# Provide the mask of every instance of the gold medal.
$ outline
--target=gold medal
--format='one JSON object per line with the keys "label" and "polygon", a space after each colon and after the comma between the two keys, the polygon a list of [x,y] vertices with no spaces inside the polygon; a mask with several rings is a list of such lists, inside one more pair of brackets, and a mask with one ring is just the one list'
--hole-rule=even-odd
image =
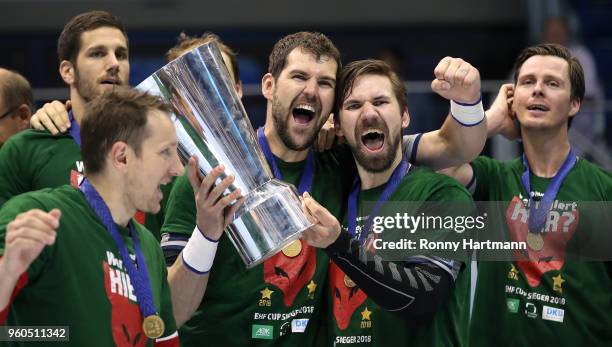
{"label": "gold medal", "polygon": [[356,285],[356,283],[352,281],[352,279],[347,275],[345,275],[344,278],[344,283],[346,287],[351,288],[355,287]]}
{"label": "gold medal", "polygon": [[302,245],[300,240],[298,239],[293,241],[282,249],[283,254],[290,258],[291,258],[295,257],[299,255],[302,249]]}
{"label": "gold medal", "polygon": [[535,251],[539,251],[543,248],[544,244],[544,242],[541,234],[540,233],[536,233],[528,232],[527,237],[527,243],[530,248]]}
{"label": "gold medal", "polygon": [[142,325],[143,330],[146,336],[151,339],[155,339],[161,337],[165,329],[165,325],[162,319],[157,315],[151,315],[144,318]]}

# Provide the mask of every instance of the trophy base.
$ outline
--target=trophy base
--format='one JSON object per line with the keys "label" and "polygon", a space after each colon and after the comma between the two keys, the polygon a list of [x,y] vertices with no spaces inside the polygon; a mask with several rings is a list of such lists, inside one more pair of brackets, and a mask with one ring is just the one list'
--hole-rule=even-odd
{"label": "trophy base", "polygon": [[271,257],[290,243],[300,237],[302,232],[311,226],[301,209],[301,203],[297,192],[293,186],[275,179],[272,179],[245,196],[245,201],[236,213],[236,218],[226,229],[227,235],[239,253],[247,268],[251,268]]}

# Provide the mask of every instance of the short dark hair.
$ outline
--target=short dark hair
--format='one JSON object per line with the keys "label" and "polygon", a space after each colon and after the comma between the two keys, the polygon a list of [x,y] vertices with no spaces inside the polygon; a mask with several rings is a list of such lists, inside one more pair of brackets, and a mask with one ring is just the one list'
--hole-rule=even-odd
{"label": "short dark hair", "polygon": [[150,135],[147,126],[150,111],[158,110],[167,113],[172,109],[158,97],[127,87],[123,87],[98,96],[87,104],[81,127],[81,151],[86,173],[90,175],[100,173],[105,167],[105,159],[113,144],[119,141],[125,142],[133,149],[138,157],[141,153],[143,141]]}
{"label": "short dark hair", "polygon": [[230,58],[231,66],[231,70],[234,76],[234,81],[236,84],[240,82],[240,76],[239,67],[237,59],[237,52],[223,42],[219,36],[210,32],[205,32],[201,37],[193,37],[189,36],[183,32],[181,32],[174,47],[170,48],[166,53],[166,58],[168,62],[172,61],[182,55],[186,51],[194,48],[197,46],[211,42],[216,42],[218,45],[221,52],[226,54]]}
{"label": "short dark hair", "polygon": [[399,104],[400,110],[402,112],[407,109],[407,93],[405,85],[402,81],[387,63],[381,60],[373,59],[353,61],[345,66],[340,74],[337,85],[334,112],[335,121],[339,121],[339,115],[344,101],[352,91],[355,81],[360,77],[366,75],[377,75],[389,78],[396,98]]}
{"label": "short dark hair", "polygon": [[17,72],[12,70],[0,68],[3,72],[0,81],[0,90],[1,96],[8,108],[9,109],[16,108],[25,103],[29,107],[31,111],[34,111],[35,106],[31,87],[27,79]]}
{"label": "short dark hair", "polygon": [[334,59],[337,64],[336,76],[342,69],[339,51],[331,41],[324,34],[316,32],[298,32],[282,38],[275,44],[269,58],[268,72],[277,80],[287,63],[287,56],[296,48],[300,48],[305,52],[313,54],[318,59],[322,56],[328,56]]}
{"label": "short dark hair", "polygon": [[[583,68],[577,58],[573,56],[567,48],[558,44],[545,43],[529,47],[523,50],[516,59],[514,69],[514,82],[516,86],[521,67],[528,59],[534,56],[552,56],[562,58],[567,62],[569,78],[571,89],[570,96],[571,100],[577,100],[581,103],[585,95],[585,80]],[[571,116],[568,120],[568,127],[570,127],[573,119]]]}
{"label": "short dark hair", "polygon": [[58,58],[60,62],[66,60],[75,63],[79,51],[81,47],[81,37],[82,33],[104,27],[111,27],[119,29],[125,37],[127,42],[128,38],[124,27],[119,18],[108,12],[104,11],[92,11],[80,14],[71,19],[64,27],[58,41],[57,49],[58,53]]}

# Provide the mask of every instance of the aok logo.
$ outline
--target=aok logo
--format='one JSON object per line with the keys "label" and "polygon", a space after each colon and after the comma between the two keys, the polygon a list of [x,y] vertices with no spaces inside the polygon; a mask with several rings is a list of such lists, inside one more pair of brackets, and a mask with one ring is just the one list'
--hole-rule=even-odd
{"label": "aok logo", "polygon": [[252,338],[255,339],[272,339],[273,337],[273,326],[263,325],[253,325],[252,328]]}

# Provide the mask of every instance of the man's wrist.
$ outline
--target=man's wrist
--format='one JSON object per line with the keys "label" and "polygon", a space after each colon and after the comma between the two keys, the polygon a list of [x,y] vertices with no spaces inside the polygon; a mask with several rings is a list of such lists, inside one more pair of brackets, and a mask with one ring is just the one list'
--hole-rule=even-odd
{"label": "man's wrist", "polygon": [[17,281],[22,274],[17,274],[13,271],[11,271],[8,267],[8,263],[5,257],[1,255],[0,256],[0,279],[1,277],[3,282],[5,281],[8,283],[13,282],[17,282]]}
{"label": "man's wrist", "polygon": [[464,126],[471,127],[480,124],[484,120],[485,116],[484,109],[482,103],[482,96],[478,100],[472,103],[465,103],[453,100],[450,101],[451,107],[451,116],[459,123]]}
{"label": "man's wrist", "polygon": [[220,237],[219,235],[219,237],[215,239],[215,238],[208,235],[203,231],[201,230],[209,230],[205,228],[200,228],[199,225],[196,225],[196,228],[194,229],[194,233],[196,229],[197,230],[201,233],[204,238],[211,242],[216,243],[219,241]]}
{"label": "man's wrist", "polygon": [[213,264],[218,244],[218,240],[212,240],[204,235],[197,226],[196,226],[187,244],[181,254],[183,262],[189,270],[199,275],[205,274],[209,272]]}

